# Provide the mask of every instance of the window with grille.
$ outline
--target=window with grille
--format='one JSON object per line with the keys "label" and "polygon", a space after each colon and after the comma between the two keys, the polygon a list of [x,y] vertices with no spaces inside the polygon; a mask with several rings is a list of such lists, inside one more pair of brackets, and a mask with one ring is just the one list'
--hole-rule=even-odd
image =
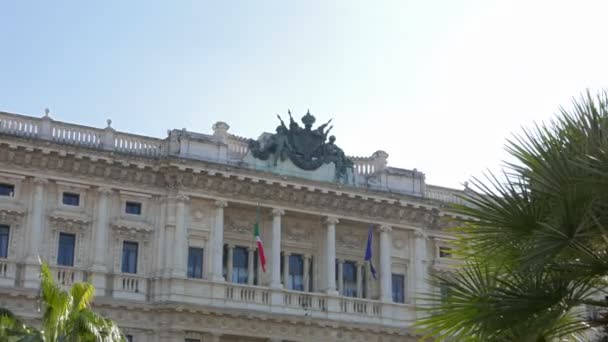
{"label": "window with grille", "polygon": [[0,225],[0,258],[6,258],[8,257],[9,235],[10,228],[6,225]]}
{"label": "window with grille", "polygon": [[402,274],[392,274],[392,292],[393,302],[398,303],[404,303],[405,301],[404,288],[405,280],[405,276]]}
{"label": "window with grille", "polygon": [[80,195],[76,193],[74,193],[64,192],[62,196],[62,203],[65,205],[75,206],[79,206],[80,199]]}
{"label": "window with grille", "polygon": [[288,289],[300,291],[304,291],[303,272],[303,267],[304,265],[303,256],[299,254],[293,254],[289,256],[289,268],[288,285]]}

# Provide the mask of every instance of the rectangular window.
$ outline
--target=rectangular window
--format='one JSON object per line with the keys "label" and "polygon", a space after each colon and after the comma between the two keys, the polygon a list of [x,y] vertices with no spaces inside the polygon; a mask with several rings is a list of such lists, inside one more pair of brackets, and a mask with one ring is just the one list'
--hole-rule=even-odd
{"label": "rectangular window", "polygon": [[137,274],[138,245],[137,242],[124,241],[123,244],[122,263],[122,267],[121,271],[124,273],[128,273]]}
{"label": "rectangular window", "polygon": [[140,215],[141,215],[141,207],[142,207],[141,203],[135,202],[131,202],[127,201],[125,207],[125,211],[127,214]]}
{"label": "rectangular window", "polygon": [[14,185],[10,184],[2,183],[0,183],[0,196],[14,197]]}
{"label": "rectangular window", "polygon": [[446,282],[441,282],[439,285],[439,287],[440,295],[443,300],[447,300],[448,297],[450,293],[450,289],[449,284],[445,283]]}
{"label": "rectangular window", "polygon": [[133,336],[128,334],[126,335],[125,336],[126,340],[128,341],[126,342],[133,342]]}
{"label": "rectangular window", "polygon": [[5,225],[0,225],[0,258],[6,258],[8,257],[9,235],[9,226]]}
{"label": "rectangular window", "polygon": [[404,303],[405,301],[404,291],[405,275],[399,274],[392,274],[392,292],[393,302],[398,303]]}
{"label": "rectangular window", "polygon": [[299,254],[293,254],[289,256],[289,266],[288,285],[288,289],[300,291],[304,291],[303,272],[303,268],[304,264],[303,260],[303,256]]}
{"label": "rectangular window", "polygon": [[62,203],[65,205],[75,206],[79,206],[79,203],[80,195],[75,193],[64,192],[63,195],[62,199]]}
{"label": "rectangular window", "polygon": [[443,247],[439,247],[439,254],[440,258],[450,258],[452,257],[451,248],[442,246]]}
{"label": "rectangular window", "polygon": [[233,258],[232,281],[234,283],[247,284],[248,280],[248,253],[247,248],[238,246],[233,248]]}
{"label": "rectangular window", "polygon": [[57,259],[57,264],[64,266],[74,266],[74,261],[75,239],[75,235],[73,234],[60,233],[59,237],[59,241]]}
{"label": "rectangular window", "polygon": [[356,263],[351,261],[345,261],[343,264],[343,295],[349,297],[357,297],[357,284]]}
{"label": "rectangular window", "polygon": [[201,280],[203,272],[203,249],[195,247],[189,247],[188,254],[188,263],[187,276],[190,278],[197,278]]}

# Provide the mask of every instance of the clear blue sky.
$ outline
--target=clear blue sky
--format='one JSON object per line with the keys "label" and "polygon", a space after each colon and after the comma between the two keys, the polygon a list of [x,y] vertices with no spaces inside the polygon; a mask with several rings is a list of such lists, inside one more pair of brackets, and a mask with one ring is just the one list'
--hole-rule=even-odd
{"label": "clear blue sky", "polygon": [[54,119],[101,127],[110,116],[116,129],[164,138],[169,127],[209,133],[215,120],[227,121],[235,134],[252,137],[276,127],[276,112],[285,115],[288,107],[299,117],[309,108],[320,122],[333,117],[338,144],[350,155],[368,155],[379,149],[389,152],[389,165],[425,171],[429,183],[455,187],[487,168],[494,169],[505,156],[502,149],[506,137],[535,121],[548,120],[555,111],[586,88],[601,89],[608,79],[605,15],[608,11],[605,1],[381,1],[99,1],[21,1],[0,2],[0,110],[42,117],[44,107],[50,107]]}

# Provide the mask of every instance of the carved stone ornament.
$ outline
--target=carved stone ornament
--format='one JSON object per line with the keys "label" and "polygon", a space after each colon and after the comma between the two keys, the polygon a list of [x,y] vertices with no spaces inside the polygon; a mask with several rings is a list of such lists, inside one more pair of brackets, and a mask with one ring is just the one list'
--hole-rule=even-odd
{"label": "carved stone ornament", "polygon": [[111,222],[111,228],[119,232],[122,232],[128,235],[147,240],[152,232],[154,228],[149,223],[142,221],[138,221],[121,219],[117,219]]}
{"label": "carved stone ornament", "polygon": [[281,124],[276,128],[276,133],[272,134],[262,141],[249,139],[249,149],[254,157],[263,160],[268,160],[272,154],[275,167],[279,159],[283,161],[288,158],[299,168],[305,170],[316,170],[324,164],[335,163],[335,181],[345,183],[353,183],[353,162],[347,158],[343,150],[335,144],[335,136],[330,136],[327,142],[327,137],[333,126],[325,130],[332,120],[312,130],[312,126],[316,120],[309,112],[301,118],[304,128],[294,121],[290,111],[288,112],[290,118],[289,129],[278,115]]}
{"label": "carved stone ornament", "polygon": [[312,234],[311,229],[304,227],[298,223],[294,225],[287,227],[286,230],[285,239],[296,242],[309,242],[311,238]]}
{"label": "carved stone ornament", "polygon": [[227,215],[224,219],[224,224],[226,232],[231,232],[239,234],[246,234],[251,235],[253,227],[253,220],[237,219]]}
{"label": "carved stone ornament", "polygon": [[363,250],[365,245],[367,236],[365,234],[361,234],[356,232],[352,229],[347,229],[341,232],[338,236],[338,242],[341,247],[346,247],[344,248]]}

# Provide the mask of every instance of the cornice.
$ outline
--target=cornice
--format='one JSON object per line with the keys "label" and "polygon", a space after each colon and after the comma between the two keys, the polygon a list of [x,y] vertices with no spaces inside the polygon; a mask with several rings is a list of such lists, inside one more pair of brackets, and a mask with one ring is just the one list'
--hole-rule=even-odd
{"label": "cornice", "polygon": [[[46,177],[55,178],[50,175],[57,172],[64,177],[69,175],[69,179],[80,177],[90,181],[125,187],[132,185],[134,190],[145,186],[146,192],[161,195],[178,188],[191,197],[213,198],[244,203],[249,202],[271,207],[280,207],[290,210],[317,213],[324,216],[351,217],[364,222],[387,224],[415,229],[446,227],[452,215],[442,211],[441,207],[421,199],[414,201],[407,196],[397,196],[393,194],[379,194],[369,190],[297,179],[297,183],[291,178],[260,171],[242,169],[231,166],[202,161],[185,160],[170,156],[161,158],[149,158],[133,157],[84,148],[46,143],[46,149],[32,147],[14,145],[12,149],[0,149],[0,167],[5,166],[17,173],[37,175],[44,171]],[[65,150],[61,151],[50,150],[51,145],[56,145]],[[0,145],[8,143],[0,140]]]}

